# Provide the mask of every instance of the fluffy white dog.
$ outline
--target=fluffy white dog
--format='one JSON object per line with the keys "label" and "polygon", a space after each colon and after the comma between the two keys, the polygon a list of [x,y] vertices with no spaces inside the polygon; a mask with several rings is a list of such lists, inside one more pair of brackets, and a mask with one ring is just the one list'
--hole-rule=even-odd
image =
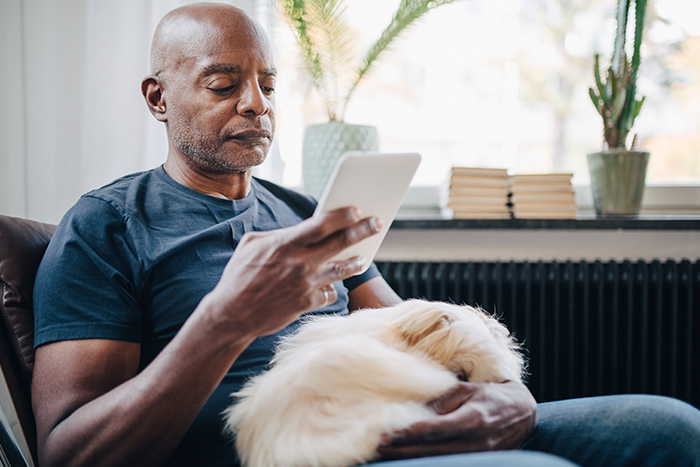
{"label": "fluffy white dog", "polygon": [[313,317],[303,324],[298,332],[284,339],[279,345],[270,370],[252,379],[234,396],[238,401],[225,412],[227,427],[235,437],[237,450],[244,466],[287,466],[340,467],[366,463],[375,457],[383,435],[433,417],[434,413],[426,404],[442,395],[462,379],[474,382],[497,382],[522,379],[523,358],[505,326],[480,309],[437,302],[410,300],[391,308],[360,310],[346,317],[336,316]]}

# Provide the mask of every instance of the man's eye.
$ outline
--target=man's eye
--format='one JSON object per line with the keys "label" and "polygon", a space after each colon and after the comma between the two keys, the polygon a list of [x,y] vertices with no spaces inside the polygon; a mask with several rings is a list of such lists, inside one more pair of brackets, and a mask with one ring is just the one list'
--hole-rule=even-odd
{"label": "man's eye", "polygon": [[234,86],[226,86],[228,87],[218,88],[210,88],[210,90],[216,94],[221,95],[227,94],[227,93],[231,92],[234,88]]}
{"label": "man's eye", "polygon": [[263,86],[261,86],[261,90],[262,89],[264,93],[269,94],[273,94],[275,91],[275,89],[271,87]]}

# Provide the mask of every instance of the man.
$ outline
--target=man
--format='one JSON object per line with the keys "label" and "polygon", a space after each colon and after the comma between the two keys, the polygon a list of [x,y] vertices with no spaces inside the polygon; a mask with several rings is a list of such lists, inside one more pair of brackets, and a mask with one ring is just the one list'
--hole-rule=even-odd
{"label": "man", "polygon": [[[232,445],[221,435],[221,411],[230,403],[229,394],[268,364],[276,337],[294,329],[302,313],[346,313],[357,308],[390,305],[400,300],[372,266],[364,275],[352,277],[363,266],[363,258],[329,262],[336,252],[377,232],[381,222],[347,207],[309,220],[315,201],[251,176],[252,168],[264,161],[274,133],[275,69],[268,40],[260,26],[240,10],[225,5],[197,4],[172,11],[159,24],[152,45],[152,73],[142,82],[142,91],[152,115],[167,126],[169,154],[163,167],[122,178],[82,197],[61,222],[39,270],[35,289],[36,349],[33,394],[41,465],[230,465],[236,460]],[[531,434],[537,420],[536,404],[522,383],[509,382],[501,384],[463,384],[435,403],[436,419],[398,433],[381,450],[383,458],[400,458],[473,451],[517,448]],[[590,431],[609,408],[583,403],[580,418],[563,417],[555,408],[530,439],[528,448],[566,454],[562,434]],[[477,454],[431,460],[427,466],[469,460],[472,464],[510,459],[514,466],[529,461],[565,465],[565,461],[537,454],[515,453],[507,454]],[[570,450],[617,438],[593,434]],[[700,417],[694,414],[695,437],[691,444],[699,452]]]}

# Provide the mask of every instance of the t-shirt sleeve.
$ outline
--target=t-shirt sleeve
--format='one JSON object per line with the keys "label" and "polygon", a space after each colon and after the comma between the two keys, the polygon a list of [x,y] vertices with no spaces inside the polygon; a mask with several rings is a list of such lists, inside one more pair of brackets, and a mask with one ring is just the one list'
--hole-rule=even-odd
{"label": "t-shirt sleeve", "polygon": [[362,274],[348,278],[343,281],[345,286],[349,292],[365,282],[377,276],[382,275],[373,261],[369,268]]}
{"label": "t-shirt sleeve", "polygon": [[84,195],[66,215],[61,222],[48,247],[37,273],[34,291],[35,331],[35,347],[55,341],[93,338],[114,339],[139,343],[141,334],[141,319],[137,286],[140,282],[139,262],[135,256],[126,231],[126,223],[122,215],[110,204],[100,199]]}

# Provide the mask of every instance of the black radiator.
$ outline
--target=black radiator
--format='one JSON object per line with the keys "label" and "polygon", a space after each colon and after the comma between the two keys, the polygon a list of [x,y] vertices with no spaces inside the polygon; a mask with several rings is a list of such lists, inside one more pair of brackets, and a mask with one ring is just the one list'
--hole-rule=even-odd
{"label": "black radiator", "polygon": [[498,263],[376,262],[388,282],[403,298],[421,298],[476,305],[499,316],[524,346],[529,360],[528,386],[539,402],[584,396],[629,393],[647,393],[673,396],[700,407],[700,315],[695,311],[700,304],[700,261],[626,262],[524,262]]}

